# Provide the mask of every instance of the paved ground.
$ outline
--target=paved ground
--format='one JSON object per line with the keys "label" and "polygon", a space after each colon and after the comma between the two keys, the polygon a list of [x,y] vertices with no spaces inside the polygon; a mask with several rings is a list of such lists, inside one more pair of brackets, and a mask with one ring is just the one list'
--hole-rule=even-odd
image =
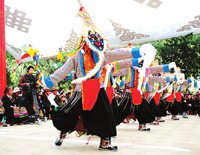
{"label": "paved ground", "polygon": [[85,145],[89,136],[76,137],[74,132],[66,138],[62,146],[58,147],[54,145],[54,141],[58,135],[58,131],[54,128],[51,121],[44,122],[40,125],[22,125],[14,126],[6,128],[0,126],[0,155],[45,155],[60,155],[69,154],[73,155],[88,154],[92,155],[101,154],[108,154],[141,155],[174,155],[178,154],[185,155],[200,155],[200,118],[197,116],[189,116],[189,119],[184,119],[179,115],[180,121],[171,120],[169,116],[164,118],[166,123],[162,123],[158,126],[147,124],[151,128],[151,132],[137,131],[138,124],[137,122],[133,124],[122,124],[117,127],[118,135],[117,137],[112,139],[112,143],[115,145],[118,145],[119,151],[117,152],[103,151],[98,150],[99,138],[95,136],[92,136],[90,142],[89,140],[89,145]]}

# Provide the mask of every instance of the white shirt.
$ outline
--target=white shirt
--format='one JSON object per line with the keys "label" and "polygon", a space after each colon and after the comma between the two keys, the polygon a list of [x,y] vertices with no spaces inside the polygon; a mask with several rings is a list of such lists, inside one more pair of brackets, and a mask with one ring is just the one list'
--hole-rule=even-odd
{"label": "white shirt", "polygon": [[56,108],[58,106],[55,101],[54,98],[55,100],[55,96],[52,92],[48,97],[48,99],[50,102],[50,104],[55,106]]}

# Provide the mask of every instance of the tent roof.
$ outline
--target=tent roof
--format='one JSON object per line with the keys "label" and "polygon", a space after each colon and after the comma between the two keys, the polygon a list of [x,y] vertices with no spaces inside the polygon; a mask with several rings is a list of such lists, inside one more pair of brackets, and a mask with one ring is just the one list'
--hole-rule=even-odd
{"label": "tent roof", "polygon": [[[128,43],[137,44],[143,43],[186,35],[191,33],[196,34],[200,34],[200,11],[199,7],[200,1],[198,0],[128,0],[120,1],[122,0],[82,0],[81,2],[91,16],[94,23],[106,36],[109,42],[111,48],[117,48],[127,46]],[[73,49],[76,45],[81,34],[81,27],[83,26],[83,22],[81,18],[76,16],[80,6],[78,1],[66,1],[60,0],[56,1],[48,0],[22,0],[18,1],[14,0],[5,1],[6,19],[6,43],[17,48],[18,48],[26,44],[31,44],[35,50],[39,50],[41,55],[45,57],[53,56],[57,55],[59,51],[58,48],[63,47],[63,49],[68,50]]]}

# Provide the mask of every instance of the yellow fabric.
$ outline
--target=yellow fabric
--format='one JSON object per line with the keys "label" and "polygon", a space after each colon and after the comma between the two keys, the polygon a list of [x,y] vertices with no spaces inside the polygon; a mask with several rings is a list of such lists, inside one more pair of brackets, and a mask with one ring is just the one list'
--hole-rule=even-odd
{"label": "yellow fabric", "polygon": [[31,47],[30,47],[28,51],[26,52],[33,57],[35,53],[36,53],[40,52],[36,50]]}
{"label": "yellow fabric", "polygon": [[62,63],[63,56],[62,52],[59,52],[57,58],[58,61],[59,59]]}

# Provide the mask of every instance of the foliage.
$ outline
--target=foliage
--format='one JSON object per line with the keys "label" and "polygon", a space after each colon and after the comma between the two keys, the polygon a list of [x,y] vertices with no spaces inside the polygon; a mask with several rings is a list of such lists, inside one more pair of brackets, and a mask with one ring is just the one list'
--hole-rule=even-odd
{"label": "foliage", "polygon": [[187,36],[174,38],[161,41],[157,41],[152,43],[157,50],[157,56],[156,56],[161,64],[164,64],[169,63],[175,61],[177,66],[178,66],[182,69],[184,69],[184,71],[186,78],[188,78],[192,76],[196,78],[200,75],[200,66],[199,62],[200,56],[200,35],[189,35]]}
{"label": "foliage", "polygon": [[[8,86],[12,86],[17,87],[19,82],[19,80],[21,76],[26,74],[26,68],[31,65],[35,67],[34,62],[24,63],[19,66],[13,74],[12,72],[17,66],[16,62],[15,64],[15,60],[7,51],[6,56],[7,74],[7,84]],[[61,66],[61,63],[55,58],[51,59],[43,60],[39,60],[39,67],[42,74],[43,72],[44,76],[44,77],[48,76],[54,72],[58,67],[59,66]],[[66,81],[64,78],[59,84],[55,85],[63,88],[67,91],[70,85],[72,88],[71,80]],[[64,62],[68,59],[66,58],[64,58],[63,61]],[[36,74],[36,71],[35,72]]]}
{"label": "foliage", "polygon": [[[187,35],[189,36],[175,38],[159,41],[152,42],[152,43],[157,50],[157,53],[156,58],[159,60],[160,64],[164,64],[169,63],[174,61],[181,69],[185,69],[184,74],[185,72],[186,78],[193,76],[194,77],[198,77],[199,75],[200,69],[200,65],[199,61],[200,57],[200,35]],[[33,65],[34,67],[34,62],[26,63],[22,64],[21,66],[16,69],[16,72],[12,73],[13,69],[17,66],[14,64],[15,60],[7,51],[6,55],[7,73],[7,82],[9,86],[17,86],[21,75],[27,74],[26,73],[26,69],[29,65]],[[60,64],[60,63],[55,57],[54,59],[40,60],[39,63],[40,70],[44,75],[45,76],[43,77],[48,76],[54,72]],[[72,88],[71,80],[66,81],[64,78],[57,86],[59,86],[65,89],[66,90],[71,86]],[[63,64],[67,59],[66,56],[63,60]],[[138,48],[141,45],[137,45]]]}

